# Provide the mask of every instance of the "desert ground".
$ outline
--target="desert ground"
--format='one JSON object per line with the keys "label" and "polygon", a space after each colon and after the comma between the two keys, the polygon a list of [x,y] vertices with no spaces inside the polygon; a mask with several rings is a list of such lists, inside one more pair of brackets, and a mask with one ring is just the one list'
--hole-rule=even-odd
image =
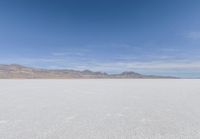
{"label": "desert ground", "polygon": [[0,138],[3,139],[200,139],[200,80],[184,79],[97,79],[81,79],[79,80],[0,80]]}

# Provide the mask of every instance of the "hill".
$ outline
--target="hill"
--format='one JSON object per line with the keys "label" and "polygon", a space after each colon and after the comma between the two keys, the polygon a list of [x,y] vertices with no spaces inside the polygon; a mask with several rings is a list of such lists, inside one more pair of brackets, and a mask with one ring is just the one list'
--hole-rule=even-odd
{"label": "hill", "polygon": [[56,69],[51,70],[49,69],[40,69],[22,66],[23,65],[12,64],[10,65],[0,64],[0,79],[80,79],[78,78],[82,79],[105,78],[125,79],[148,78],[176,78],[174,77],[165,76],[145,75],[134,72],[123,72],[119,74],[110,74],[103,72],[96,72],[88,70],[79,71],[77,70],[70,70],[66,69],[62,70]]}

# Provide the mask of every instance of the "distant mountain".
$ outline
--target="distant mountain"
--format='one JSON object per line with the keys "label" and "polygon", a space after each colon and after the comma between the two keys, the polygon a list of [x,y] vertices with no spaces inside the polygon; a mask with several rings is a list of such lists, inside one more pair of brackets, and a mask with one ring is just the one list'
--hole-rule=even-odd
{"label": "distant mountain", "polygon": [[14,64],[8,65],[0,64],[0,79],[80,79],[87,79],[104,78],[125,79],[130,78],[128,79],[145,78],[176,78],[174,77],[164,76],[144,75],[138,73],[132,72],[123,72],[119,74],[110,74],[102,72],[95,72],[88,70],[81,71],[75,70],[70,70],[66,69],[64,70],[60,70],[54,69],[56,70],[44,69],[40,69],[27,67],[20,65]]}

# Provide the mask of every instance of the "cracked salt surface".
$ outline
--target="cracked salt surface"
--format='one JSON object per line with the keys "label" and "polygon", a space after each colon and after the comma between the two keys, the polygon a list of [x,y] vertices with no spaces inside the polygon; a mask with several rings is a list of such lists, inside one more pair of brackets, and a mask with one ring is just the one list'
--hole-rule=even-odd
{"label": "cracked salt surface", "polygon": [[0,124],[5,124],[9,121],[6,120],[0,120]]}
{"label": "cracked salt surface", "polygon": [[137,80],[92,80],[0,80],[0,138],[5,139],[64,139],[68,138],[73,139],[156,139],[200,139],[200,111],[199,107],[200,103],[200,80],[188,80],[176,79],[172,80],[168,79],[145,80],[141,79]]}

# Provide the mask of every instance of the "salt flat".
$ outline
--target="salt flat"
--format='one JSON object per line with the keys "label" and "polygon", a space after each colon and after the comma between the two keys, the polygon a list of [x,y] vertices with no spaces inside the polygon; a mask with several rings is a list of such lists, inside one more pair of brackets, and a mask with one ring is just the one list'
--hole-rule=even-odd
{"label": "salt flat", "polygon": [[104,79],[94,80],[90,79],[86,80],[80,80],[0,80],[0,139],[200,139],[200,80],[166,79],[157,79],[153,80],[149,79],[127,80],[129,79],[119,80]]}

